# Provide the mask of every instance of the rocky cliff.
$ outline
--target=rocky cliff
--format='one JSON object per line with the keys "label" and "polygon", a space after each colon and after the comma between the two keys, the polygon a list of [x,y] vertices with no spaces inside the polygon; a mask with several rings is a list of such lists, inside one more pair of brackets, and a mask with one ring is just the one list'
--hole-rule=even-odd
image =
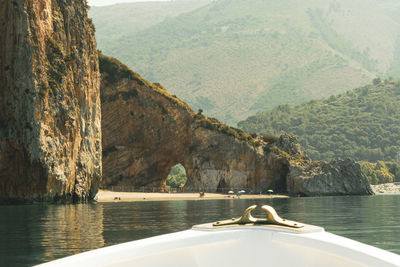
{"label": "rocky cliff", "polygon": [[360,165],[353,160],[349,159],[334,159],[329,162],[321,161],[311,161],[303,150],[295,137],[290,135],[285,134],[280,137],[277,143],[264,147],[268,154],[272,150],[277,154],[287,159],[288,171],[286,178],[286,191],[292,195],[314,196],[339,195],[370,195],[374,194],[365,175],[361,171]]}
{"label": "rocky cliff", "polygon": [[87,16],[85,1],[63,0],[1,0],[0,5],[0,183],[0,201],[7,201],[75,199],[90,199],[96,192],[101,176],[101,121],[98,62],[93,26]]}
{"label": "rocky cliff", "polygon": [[100,54],[99,60],[102,77],[101,90],[102,113],[103,173],[103,184],[110,185],[127,185],[164,187],[165,179],[173,165],[183,161],[188,154],[189,148],[192,142],[191,129],[194,114],[189,107],[177,98],[170,95],[160,85],[147,82],[138,75],[116,60]]}
{"label": "rocky cliff", "polygon": [[293,166],[290,167],[287,179],[288,190],[291,194],[296,195],[298,194],[308,196],[341,195],[345,195],[352,194],[357,195],[370,194],[374,194],[369,184],[362,173],[359,164],[350,159],[340,160],[341,159],[336,159],[329,162],[314,162],[304,168]]}
{"label": "rocky cliff", "polygon": [[231,188],[249,188],[256,193],[270,188],[278,192],[307,195],[368,194],[372,193],[358,165],[352,161],[312,162],[302,150],[294,137],[285,134],[278,139],[265,140],[258,136],[253,136],[192,111],[187,105],[167,92],[160,84],[148,82],[116,60],[100,54],[101,84],[101,97],[99,67],[93,25],[87,17],[85,1],[63,0],[2,0],[0,7],[0,202],[43,200],[80,200],[91,199],[96,193],[104,168],[103,185],[125,185],[162,190],[171,167],[180,162],[185,168],[189,179],[184,187],[188,190],[224,191]]}
{"label": "rocky cliff", "polygon": [[101,88],[103,148],[103,185],[123,185],[162,189],[165,185],[166,178],[172,166],[180,163],[185,167],[188,179],[185,186],[187,190],[223,191],[232,188],[250,188],[254,193],[269,189],[294,195],[304,195],[373,194],[358,164],[353,161],[312,162],[307,156],[293,136],[283,135],[278,139],[264,141],[261,137],[253,136],[192,111],[187,105],[174,96],[169,95],[161,85],[148,82],[115,59],[100,55],[100,69],[102,76]]}

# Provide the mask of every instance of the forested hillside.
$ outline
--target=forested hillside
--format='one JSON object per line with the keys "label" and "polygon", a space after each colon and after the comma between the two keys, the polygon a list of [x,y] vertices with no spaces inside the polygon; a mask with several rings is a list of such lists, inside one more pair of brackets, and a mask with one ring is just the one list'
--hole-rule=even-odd
{"label": "forested hillside", "polygon": [[[131,32],[124,29],[122,36],[113,35],[113,31],[119,29],[136,28],[140,21],[128,21],[126,17],[136,17],[130,13],[106,7],[94,9],[90,12],[97,30],[98,47],[104,52],[118,58],[149,80],[162,83],[174,94],[186,101],[195,110],[202,108],[207,115],[216,117],[225,122],[234,123],[260,111],[268,110],[280,104],[296,105],[310,100],[328,96],[366,84],[377,75],[383,76],[387,75],[398,76],[400,68],[400,0],[351,0],[307,0],[301,1],[287,0],[283,1],[267,0],[217,0],[196,9],[173,16],[167,17],[161,14],[156,24],[139,31]],[[154,7],[145,12],[145,17],[152,17],[154,12],[159,15],[160,8]],[[111,14],[115,19],[110,22]]]}
{"label": "forested hillside", "polygon": [[266,133],[278,135],[283,131],[297,136],[311,158],[315,160],[325,160],[337,157],[345,158],[346,157],[373,162],[380,160],[391,161],[398,161],[400,154],[400,82],[392,80],[381,81],[375,78],[374,84],[369,85],[321,100],[308,102],[294,107],[287,105],[282,105],[268,112],[259,113],[239,123],[239,127],[248,132]]}

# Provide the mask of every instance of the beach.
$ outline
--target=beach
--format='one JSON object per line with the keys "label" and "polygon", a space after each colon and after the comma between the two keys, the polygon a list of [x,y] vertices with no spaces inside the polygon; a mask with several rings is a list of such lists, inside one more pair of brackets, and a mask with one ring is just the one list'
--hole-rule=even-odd
{"label": "beach", "polygon": [[400,194],[400,183],[396,182],[397,183],[388,183],[375,185],[371,185],[371,187],[373,190],[375,194]]}
{"label": "beach", "polygon": [[199,193],[153,193],[131,192],[116,192],[103,190],[99,190],[95,198],[96,201],[101,202],[116,202],[121,201],[121,202],[144,201],[155,201],[178,200],[199,200],[222,199],[258,199],[281,198],[287,198],[288,196],[284,195],[270,194],[272,195],[247,194],[243,194],[239,196],[231,194],[211,193],[206,193],[201,198]]}

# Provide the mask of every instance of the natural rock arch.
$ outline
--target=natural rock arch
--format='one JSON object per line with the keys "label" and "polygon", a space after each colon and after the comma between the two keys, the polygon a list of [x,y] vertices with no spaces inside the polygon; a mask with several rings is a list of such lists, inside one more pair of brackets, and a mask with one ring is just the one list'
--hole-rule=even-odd
{"label": "natural rock arch", "polygon": [[[101,181],[103,163],[103,185],[164,186],[170,167],[181,161],[188,173],[187,189],[195,190],[202,188],[214,192],[224,187],[248,187],[256,191],[271,186],[294,194],[299,193],[307,195],[326,194],[366,194],[372,192],[358,164],[351,160],[337,160],[330,162],[311,162],[300,149],[294,138],[288,135],[281,136],[278,142],[267,144],[260,139],[193,112],[187,105],[174,96],[169,95],[161,85],[147,82],[116,60],[100,55],[101,79],[101,112],[99,94],[99,76],[93,26],[87,17],[84,2],[55,0],[36,5],[34,1],[3,1],[0,7],[0,27],[2,47],[0,54],[0,83],[3,87],[1,91],[0,106],[0,202],[14,201],[92,199]],[[43,10],[49,11],[45,19],[40,16]],[[103,160],[100,153],[103,145]]]}
{"label": "natural rock arch", "polygon": [[[102,78],[101,86],[103,150],[103,185],[126,185],[165,188],[166,177],[174,164],[180,163],[184,166],[187,176],[185,190],[194,191],[221,191],[223,187],[238,188],[247,188],[257,193],[268,188],[285,193],[310,195],[327,194],[367,194],[372,192],[357,163],[338,161],[333,163],[311,162],[293,136],[283,134],[278,140],[271,143],[264,142],[261,137],[253,136],[219,122],[215,119],[196,114],[184,103],[174,96],[169,95],[161,85],[148,82],[116,60],[100,54],[99,59]],[[325,184],[333,184],[332,188]]]}

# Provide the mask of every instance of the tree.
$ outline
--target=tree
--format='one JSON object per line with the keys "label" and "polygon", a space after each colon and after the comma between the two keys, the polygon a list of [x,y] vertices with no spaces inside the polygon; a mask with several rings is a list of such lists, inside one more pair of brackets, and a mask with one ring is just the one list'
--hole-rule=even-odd
{"label": "tree", "polygon": [[381,79],[378,77],[374,79],[373,80],[373,84],[375,85],[379,85],[381,83]]}
{"label": "tree", "polygon": [[178,164],[173,167],[172,167],[170,172],[168,176],[166,181],[166,185],[171,187],[172,188],[179,188],[183,186],[186,182],[187,179],[185,171],[183,166],[179,164]]}
{"label": "tree", "polygon": [[361,162],[360,164],[362,172],[366,175],[368,180],[370,184],[377,184],[378,182],[377,178],[376,177],[374,169],[375,166],[376,165],[370,162]]}
{"label": "tree", "polygon": [[400,181],[400,167],[397,163],[393,162],[385,162],[385,164],[391,174],[393,174],[393,181],[397,182]]}

